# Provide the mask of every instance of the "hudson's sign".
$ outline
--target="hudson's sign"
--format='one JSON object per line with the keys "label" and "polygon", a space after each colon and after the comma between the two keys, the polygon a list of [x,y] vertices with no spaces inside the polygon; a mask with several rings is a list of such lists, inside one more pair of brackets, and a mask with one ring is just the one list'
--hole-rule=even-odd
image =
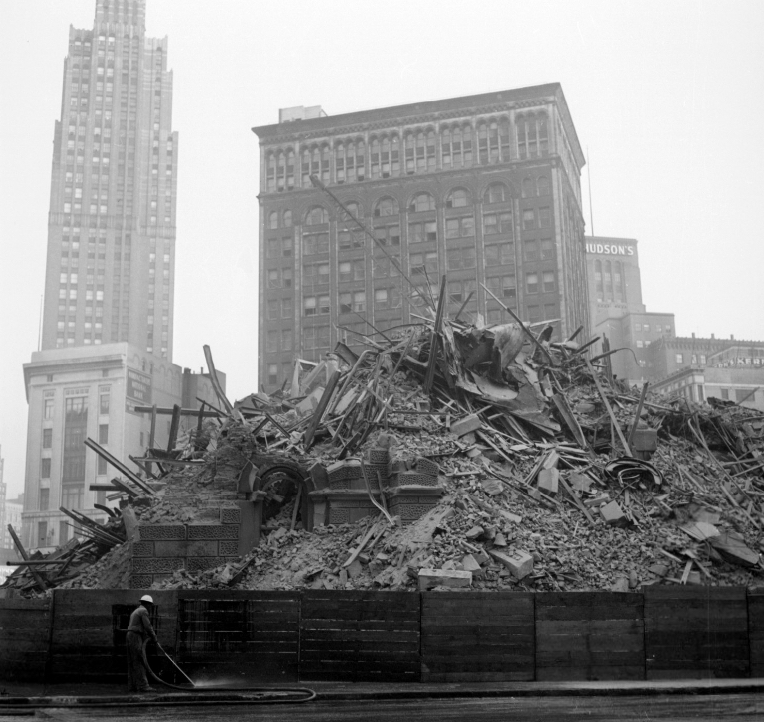
{"label": "hudson's sign", "polygon": [[586,249],[587,253],[596,254],[634,256],[634,247],[629,245],[619,244],[586,243]]}

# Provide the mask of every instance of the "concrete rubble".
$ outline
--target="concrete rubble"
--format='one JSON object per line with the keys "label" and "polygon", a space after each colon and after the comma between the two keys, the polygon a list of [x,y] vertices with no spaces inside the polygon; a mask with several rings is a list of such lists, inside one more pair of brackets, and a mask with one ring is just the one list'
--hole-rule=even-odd
{"label": "concrete rubble", "polygon": [[[256,392],[233,405],[221,394],[217,417],[204,421],[167,451],[151,449],[139,472],[124,470],[113,486],[120,505],[105,529],[86,528],[91,538],[31,561],[48,561],[52,564],[21,567],[7,581],[0,593],[42,594],[52,586],[162,588],[469,590],[636,590],[651,584],[761,585],[763,571],[764,415],[728,402],[695,403],[624,386],[608,375],[607,359],[587,358],[592,342],[552,341],[549,327],[536,334],[518,323],[488,329],[431,315],[418,327],[365,337],[361,356],[342,343],[320,364],[296,360],[293,377],[276,393]],[[64,574],[59,562],[74,555]]]}

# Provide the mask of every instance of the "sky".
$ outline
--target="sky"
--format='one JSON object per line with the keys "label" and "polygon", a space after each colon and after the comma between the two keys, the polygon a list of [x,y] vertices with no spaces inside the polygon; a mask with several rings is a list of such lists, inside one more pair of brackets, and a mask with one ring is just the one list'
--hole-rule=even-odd
{"label": "sky", "polygon": [[[174,71],[173,128],[179,132],[174,362],[197,369],[204,365],[203,344],[211,345],[217,367],[227,372],[229,397],[239,398],[257,389],[258,142],[250,128],[277,122],[279,107],[322,105],[328,115],[560,81],[588,162],[582,176],[587,234],[638,238],[644,300],[648,311],[676,313],[676,334],[764,340],[764,246],[760,224],[764,195],[762,118],[764,114],[764,4],[758,0],[558,0],[457,2],[453,0],[388,0],[384,3],[351,0],[214,0],[147,0],[147,36],[169,38],[168,67]],[[0,22],[5,29],[0,47],[0,299],[0,444],[9,498],[23,492],[27,413],[22,367],[37,347],[40,302],[44,281],[54,120],[60,118],[63,70],[69,26],[93,28],[96,0],[0,0]]]}

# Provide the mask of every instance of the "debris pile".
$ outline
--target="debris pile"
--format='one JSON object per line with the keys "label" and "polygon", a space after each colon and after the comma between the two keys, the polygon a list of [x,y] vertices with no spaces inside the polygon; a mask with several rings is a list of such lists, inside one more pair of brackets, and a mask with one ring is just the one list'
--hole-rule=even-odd
{"label": "debris pile", "polygon": [[[554,343],[550,325],[537,335],[520,323],[484,328],[446,319],[439,310],[418,326],[365,338],[367,348],[359,356],[343,343],[319,365],[297,360],[291,381],[274,394],[254,393],[232,406],[221,392],[217,419],[203,424],[163,461],[150,454],[142,478],[125,469],[119,485],[125,539],[133,539],[132,527],[172,522],[194,524],[216,519],[221,507],[259,503],[258,547],[205,569],[180,568],[153,579],[161,588],[332,589],[636,590],[650,584],[756,585],[762,580],[764,542],[764,415],[724,401],[701,404],[626,387],[608,373],[607,358],[586,358],[593,341],[579,346],[574,337]],[[82,576],[82,586],[102,586],[105,569]],[[114,551],[114,567],[124,575],[123,558]]]}

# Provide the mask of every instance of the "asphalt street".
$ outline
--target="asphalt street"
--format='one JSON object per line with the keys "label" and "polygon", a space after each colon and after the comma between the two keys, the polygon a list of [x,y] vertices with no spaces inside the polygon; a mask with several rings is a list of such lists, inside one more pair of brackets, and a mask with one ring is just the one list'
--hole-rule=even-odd
{"label": "asphalt street", "polygon": [[[143,706],[117,709],[51,708],[36,711],[29,718],[67,721],[86,720],[119,720],[123,722],[240,722],[339,722],[353,720],[395,722],[466,720],[472,722],[485,721],[572,722],[580,720],[610,722],[646,722],[657,720],[718,722],[722,720],[764,720],[764,696],[751,694],[554,697],[484,698],[397,700],[338,700],[316,701],[304,704],[264,705],[219,705],[164,707]],[[0,721],[25,719],[18,716],[5,716],[0,710]]]}

